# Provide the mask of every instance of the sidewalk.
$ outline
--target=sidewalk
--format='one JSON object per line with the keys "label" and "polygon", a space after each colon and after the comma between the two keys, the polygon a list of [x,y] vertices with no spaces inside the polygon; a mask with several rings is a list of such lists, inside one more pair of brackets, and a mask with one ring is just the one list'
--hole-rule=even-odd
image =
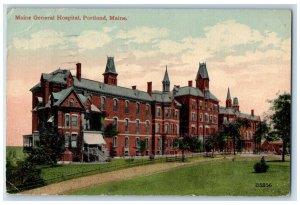
{"label": "sidewalk", "polygon": [[230,160],[232,157],[225,158],[208,158],[196,160],[189,162],[183,163],[179,162],[165,163],[154,164],[136,167],[129,168],[115,171],[88,176],[69,180],[61,182],[30,190],[19,193],[18,195],[62,195],[67,192],[74,190],[88,187],[94,185],[102,184],[131,178],[136,177],[150,175],[156,173],[162,172],[179,167],[189,166],[203,162],[219,160],[222,161],[226,160]]}

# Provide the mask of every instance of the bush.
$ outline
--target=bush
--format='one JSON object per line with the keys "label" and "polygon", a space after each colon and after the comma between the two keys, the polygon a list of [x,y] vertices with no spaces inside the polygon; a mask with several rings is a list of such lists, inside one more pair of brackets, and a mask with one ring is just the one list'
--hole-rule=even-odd
{"label": "bush", "polygon": [[269,167],[266,163],[264,159],[264,157],[262,157],[260,162],[258,162],[253,166],[255,167],[253,167],[256,173],[262,173],[267,172],[267,171]]}

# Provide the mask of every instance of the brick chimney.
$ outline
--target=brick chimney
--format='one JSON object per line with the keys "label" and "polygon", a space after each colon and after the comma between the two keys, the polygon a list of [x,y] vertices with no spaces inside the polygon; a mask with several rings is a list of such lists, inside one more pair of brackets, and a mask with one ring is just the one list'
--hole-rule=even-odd
{"label": "brick chimney", "polygon": [[133,87],[132,85],[132,90],[136,90],[136,85],[134,85]]}
{"label": "brick chimney", "polygon": [[191,87],[193,86],[192,80],[188,81],[188,86]]}
{"label": "brick chimney", "polygon": [[81,63],[77,63],[76,66],[76,78],[79,80],[77,81],[81,81]]}
{"label": "brick chimney", "polygon": [[252,109],[251,112],[251,116],[254,116],[254,109]]}
{"label": "brick chimney", "polygon": [[147,82],[147,92],[150,96],[152,93],[152,82]]}

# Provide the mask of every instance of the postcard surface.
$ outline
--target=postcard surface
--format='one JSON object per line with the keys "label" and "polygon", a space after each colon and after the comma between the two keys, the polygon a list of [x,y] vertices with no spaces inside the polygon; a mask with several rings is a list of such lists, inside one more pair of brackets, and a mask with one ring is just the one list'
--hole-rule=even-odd
{"label": "postcard surface", "polygon": [[275,196],[288,197],[291,190],[290,161],[291,145],[290,141],[291,67],[291,11],[271,9],[165,9],[41,8],[9,8],[7,12],[6,55],[7,88],[6,117],[6,191],[10,194],[35,195],[115,195],[206,196]]}

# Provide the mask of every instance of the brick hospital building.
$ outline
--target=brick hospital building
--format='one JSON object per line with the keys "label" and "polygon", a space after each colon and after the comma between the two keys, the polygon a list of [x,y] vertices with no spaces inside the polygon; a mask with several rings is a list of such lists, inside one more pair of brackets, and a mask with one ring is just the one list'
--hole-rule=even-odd
{"label": "brick hospital building", "polygon": [[[175,139],[181,136],[186,135],[197,137],[202,140],[219,130],[222,125],[239,117],[246,118],[251,121],[251,127],[243,130],[244,150],[253,151],[253,135],[256,126],[260,121],[259,116],[255,116],[253,111],[250,115],[239,112],[238,99],[234,97],[232,105],[229,90],[227,96],[226,107],[219,107],[219,101],[213,94],[209,88],[209,77],[207,68],[205,63],[200,63],[198,69],[195,69],[196,78],[194,87],[192,81],[188,81],[187,86],[180,86],[176,85],[171,89],[167,67],[162,78],[162,89],[158,91],[152,89],[152,82],[147,82],[147,91],[138,90],[136,86],[129,88],[118,86],[118,75],[113,57],[107,57],[107,61],[103,76],[103,82],[81,78],[82,68],[80,63],[76,63],[76,73],[74,77],[68,69],[59,69],[49,73],[42,73],[39,82],[29,90],[32,92],[32,134],[23,136],[24,140],[24,146],[34,147],[38,145],[41,122],[48,123],[56,128],[59,136],[64,140],[64,151],[61,161],[87,161],[104,160],[106,156],[121,156],[177,154],[177,149],[173,148]],[[106,136],[105,131],[109,128],[118,132],[113,136]],[[142,140],[145,144],[146,149],[141,154],[139,148]]]}

